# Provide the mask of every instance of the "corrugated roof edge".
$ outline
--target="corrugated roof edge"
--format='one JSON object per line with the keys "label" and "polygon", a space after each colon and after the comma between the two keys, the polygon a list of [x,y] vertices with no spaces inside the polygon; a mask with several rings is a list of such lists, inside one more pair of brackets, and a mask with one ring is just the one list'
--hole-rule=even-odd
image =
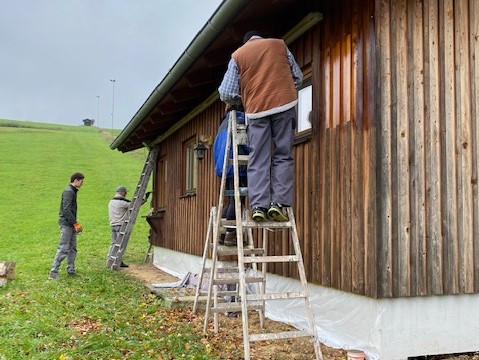
{"label": "corrugated roof edge", "polygon": [[110,145],[110,149],[117,149],[149,114],[154,107],[171,89],[176,82],[183,76],[185,72],[192,64],[203,52],[206,48],[228,24],[251,0],[224,0],[213,14],[208,21],[198,33],[183,53],[157,87],[153,91],[120,134]]}

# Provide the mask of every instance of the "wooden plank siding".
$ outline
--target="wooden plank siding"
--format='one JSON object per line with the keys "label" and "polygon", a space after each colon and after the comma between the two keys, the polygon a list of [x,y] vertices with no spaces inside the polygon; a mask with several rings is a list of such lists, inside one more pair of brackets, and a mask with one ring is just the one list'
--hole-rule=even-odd
{"label": "wooden plank siding", "polygon": [[477,51],[477,2],[465,0],[377,0],[378,94],[378,118],[377,145],[379,199],[378,197],[378,273],[379,297],[393,297],[440,294],[477,293],[477,246],[478,242],[477,155],[477,61],[474,56]]}
{"label": "wooden plank siding", "polygon": [[[323,20],[289,46],[301,67],[310,69],[313,88],[312,132],[295,143],[295,212],[308,281],[313,283],[375,298],[454,294],[479,292],[479,195],[477,186],[479,153],[479,0],[321,0],[320,4]],[[155,175],[157,192],[161,181],[166,181],[166,192],[160,196],[164,206],[161,236],[151,240],[156,245],[198,256],[202,255],[210,208],[217,205],[219,180],[214,174],[211,148],[207,151],[205,159],[198,162],[198,186],[194,195],[185,196],[182,186],[182,144],[191,137],[210,136],[214,138],[225,107],[218,101],[161,143],[161,165],[156,169],[167,173]],[[268,232],[269,252],[279,255],[291,254],[287,231]],[[297,278],[296,268],[288,264],[270,264],[267,271]]]}
{"label": "wooden plank siding", "polygon": [[318,112],[320,118],[319,133],[315,133],[318,140],[319,159],[317,184],[319,191],[317,202],[319,209],[319,253],[316,257],[320,261],[312,267],[317,271],[313,280],[317,283],[346,291],[377,297],[376,231],[375,222],[376,217],[375,134],[374,116],[375,110],[375,47],[374,20],[375,5],[373,1],[344,0],[325,4],[321,38],[320,68]]}

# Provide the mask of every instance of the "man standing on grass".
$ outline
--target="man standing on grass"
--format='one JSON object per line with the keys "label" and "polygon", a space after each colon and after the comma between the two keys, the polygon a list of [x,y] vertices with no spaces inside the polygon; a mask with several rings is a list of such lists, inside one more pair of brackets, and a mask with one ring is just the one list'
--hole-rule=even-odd
{"label": "man standing on grass", "polygon": [[71,175],[70,184],[63,190],[59,213],[59,218],[58,222],[61,234],[57,251],[50,272],[50,279],[58,279],[59,277],[58,271],[62,261],[67,257],[67,273],[71,276],[76,276],[75,265],[75,260],[77,252],[76,246],[77,244],[77,233],[81,233],[82,229],[81,225],[77,221],[77,192],[83,184],[84,175],[78,172]]}

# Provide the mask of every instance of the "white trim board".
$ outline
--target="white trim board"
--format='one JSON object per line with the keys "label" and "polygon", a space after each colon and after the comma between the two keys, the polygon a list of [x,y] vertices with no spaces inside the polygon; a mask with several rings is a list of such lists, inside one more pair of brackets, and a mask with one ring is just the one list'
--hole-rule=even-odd
{"label": "white trim board", "polygon": [[[470,352],[479,350],[479,294],[399,298],[393,299],[373,299],[309,283],[309,288],[319,336],[322,343],[335,348],[363,350],[369,359],[403,359],[414,356]],[[153,264],[160,269],[181,278],[188,272],[200,273],[202,258],[158,247],[154,248]],[[298,328],[307,327],[307,318],[303,308],[295,303],[303,300],[267,301],[266,316],[271,319],[291,324]],[[266,292],[295,291],[301,288],[300,281],[268,273]]]}

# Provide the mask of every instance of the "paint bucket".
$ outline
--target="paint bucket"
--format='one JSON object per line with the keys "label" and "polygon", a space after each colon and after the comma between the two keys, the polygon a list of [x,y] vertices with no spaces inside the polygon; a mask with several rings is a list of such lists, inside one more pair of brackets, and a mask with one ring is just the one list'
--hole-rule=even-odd
{"label": "paint bucket", "polygon": [[347,359],[350,360],[363,360],[365,359],[365,355],[363,351],[359,350],[348,350],[347,353]]}

